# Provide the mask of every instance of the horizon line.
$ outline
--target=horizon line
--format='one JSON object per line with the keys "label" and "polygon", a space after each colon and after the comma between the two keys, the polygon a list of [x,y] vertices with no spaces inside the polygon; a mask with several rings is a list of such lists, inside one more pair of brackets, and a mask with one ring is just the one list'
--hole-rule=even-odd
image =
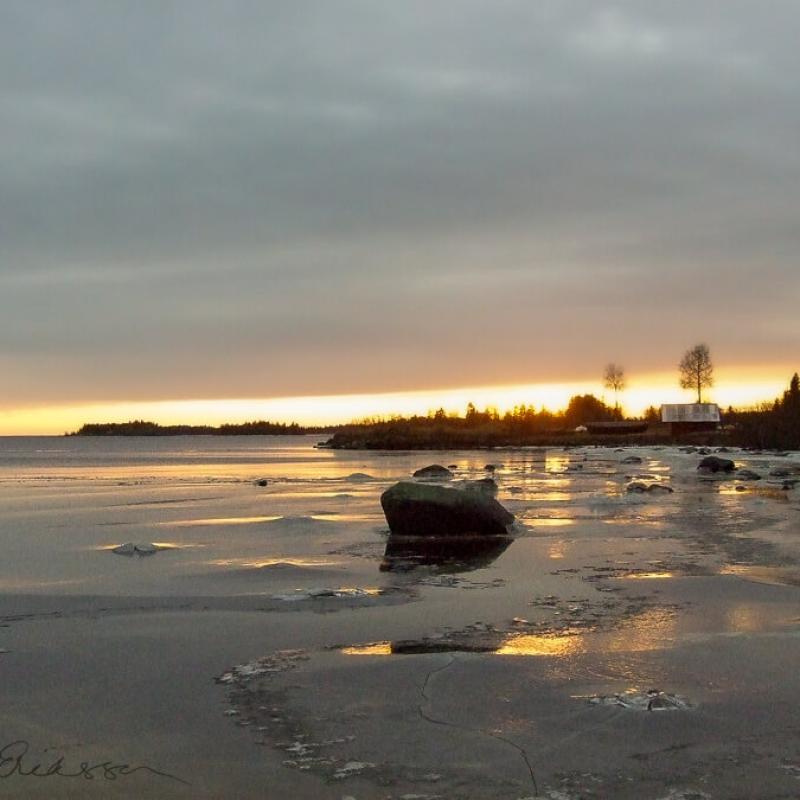
{"label": "horizon line", "polygon": [[[0,410],[0,435],[60,435],[78,430],[83,424],[145,420],[164,425],[174,424],[215,426],[259,420],[307,426],[345,425],[364,418],[419,415],[424,416],[443,407],[447,414],[462,413],[471,401],[479,410],[495,407],[501,415],[515,406],[524,405],[557,413],[565,409],[570,397],[582,394],[593,394],[613,407],[613,393],[604,389],[601,380],[556,383],[522,383],[394,392],[306,395],[292,397],[176,399],[143,401],[103,401],[26,407]],[[740,371],[719,369],[717,380],[705,399],[723,407],[749,408],[778,398],[788,385],[791,373],[777,377],[774,373],[742,380]],[[693,401],[693,393],[677,387],[673,373],[655,373],[630,380],[629,388],[620,393],[620,408],[631,416],[640,416],[650,406]]]}

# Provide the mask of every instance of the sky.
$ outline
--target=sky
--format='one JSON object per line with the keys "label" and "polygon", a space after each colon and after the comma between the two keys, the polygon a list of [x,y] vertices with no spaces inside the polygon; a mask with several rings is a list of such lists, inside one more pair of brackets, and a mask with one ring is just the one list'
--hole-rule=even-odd
{"label": "sky", "polygon": [[501,406],[520,395],[552,404],[569,390],[597,390],[607,361],[623,363],[631,381],[630,408],[673,399],[681,354],[699,341],[708,343],[718,371],[715,400],[755,400],[773,396],[799,366],[800,52],[796,45],[800,8],[796,2],[682,1],[463,0],[236,2],[61,2],[8,0],[0,12],[0,433],[60,432],[83,415],[230,418],[273,416],[309,420],[460,403],[466,389]]}

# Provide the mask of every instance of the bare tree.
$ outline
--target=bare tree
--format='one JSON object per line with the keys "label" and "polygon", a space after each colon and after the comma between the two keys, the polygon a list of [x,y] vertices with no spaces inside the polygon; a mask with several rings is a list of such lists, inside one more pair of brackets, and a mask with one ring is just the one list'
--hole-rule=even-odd
{"label": "bare tree", "polygon": [[702,389],[713,386],[713,366],[708,346],[704,344],[698,344],[685,353],[679,365],[679,380],[681,388],[688,389],[697,389],[697,402],[702,404]]}
{"label": "bare tree", "polygon": [[614,392],[615,402],[615,410],[619,410],[618,399],[618,393],[626,388],[626,377],[622,366],[612,362],[606,366],[604,374],[604,387]]}

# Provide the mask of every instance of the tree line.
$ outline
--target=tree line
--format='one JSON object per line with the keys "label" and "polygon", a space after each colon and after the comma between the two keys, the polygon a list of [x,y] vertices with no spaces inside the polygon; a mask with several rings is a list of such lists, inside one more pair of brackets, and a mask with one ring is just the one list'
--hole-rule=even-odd
{"label": "tree line", "polygon": [[[554,412],[522,404],[501,414],[492,406],[481,411],[470,402],[464,414],[448,413],[442,408],[424,415],[363,419],[340,428],[330,441],[331,446],[356,449],[450,449],[501,446],[537,445],[550,446],[573,444],[580,440],[582,426],[606,422],[636,422],[659,423],[661,419],[660,409],[649,407],[641,417],[625,418],[617,402],[612,407],[592,394],[573,395],[564,411]],[[720,430],[681,434],[688,442],[701,438],[704,443],[724,444],[759,449],[800,449],[800,377],[795,374],[783,396],[756,409],[722,411]],[[671,439],[671,430],[656,426],[640,432],[609,426],[590,438],[593,443],[616,445],[623,442],[662,443]],[[697,374],[700,374],[700,390],[704,389],[710,374],[704,369],[692,375],[692,388],[697,390]],[[706,356],[702,354],[696,369],[702,368]]]}
{"label": "tree line", "polygon": [[217,427],[202,425],[161,425],[152,421],[134,420],[122,423],[94,423],[84,424],[77,432],[67,435],[76,436],[165,436],[188,435],[301,435],[331,432],[334,428],[321,426],[301,426],[296,423],[276,423],[268,421],[255,421],[238,424],[223,424]]}
{"label": "tree line", "polygon": [[792,377],[788,388],[781,397],[754,410],[738,411],[731,409],[725,414],[725,421],[736,431],[738,440],[743,446],[758,449],[800,450],[800,376],[796,372]]}

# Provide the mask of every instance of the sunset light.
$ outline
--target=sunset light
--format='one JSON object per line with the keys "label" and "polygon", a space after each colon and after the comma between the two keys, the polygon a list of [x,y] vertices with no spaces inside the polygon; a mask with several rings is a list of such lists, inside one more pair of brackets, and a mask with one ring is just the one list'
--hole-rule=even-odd
{"label": "sunset light", "polygon": [[464,0],[226,0],[5,0],[0,3],[0,688],[0,785],[9,799],[375,800],[423,798],[669,800],[798,798],[797,698],[800,693],[800,156],[800,3]]}
{"label": "sunset light", "polygon": [[[424,415],[443,407],[447,413],[462,413],[470,401],[480,409],[493,406],[501,413],[523,404],[555,411],[562,410],[574,394],[593,393],[611,402],[600,382],[524,384],[388,393],[293,397],[288,398],[173,400],[120,403],[104,403],[26,408],[0,411],[0,435],[54,434],[72,431],[89,421],[120,422],[136,419],[145,419],[164,424],[216,425],[262,419],[311,425],[341,424],[369,417]],[[714,401],[724,407],[746,408],[776,398],[785,388],[791,371],[788,366],[782,374],[771,374],[757,369],[751,370],[752,380],[743,381],[741,371],[720,369],[712,394]],[[630,387],[620,397],[622,407],[631,415],[639,415],[649,406],[688,401],[692,395],[678,388],[673,374],[662,373],[631,379]]]}

